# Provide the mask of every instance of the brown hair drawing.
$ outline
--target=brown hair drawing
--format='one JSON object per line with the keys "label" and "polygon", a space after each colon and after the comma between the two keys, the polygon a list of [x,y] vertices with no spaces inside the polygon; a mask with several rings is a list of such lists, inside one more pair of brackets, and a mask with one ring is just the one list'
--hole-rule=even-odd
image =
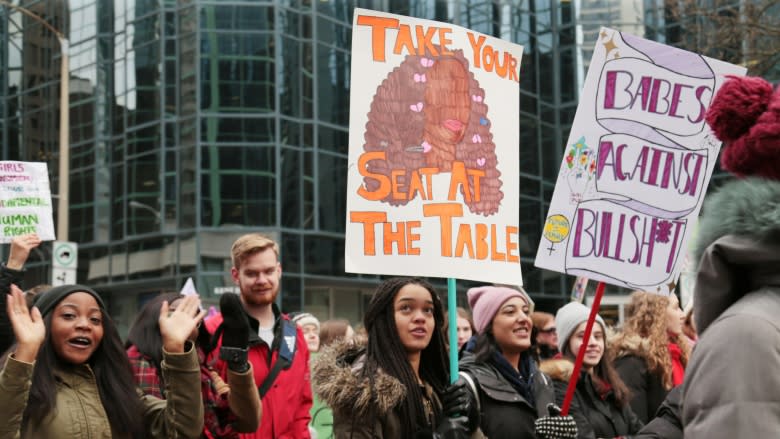
{"label": "brown hair drawing", "polygon": [[[483,171],[485,175],[479,181],[479,199],[463,197],[472,212],[487,216],[497,212],[502,198],[500,172],[497,168],[497,158],[487,115],[488,107],[484,102],[485,93],[469,70],[468,62],[460,49],[450,55],[432,56],[407,56],[403,62],[391,72],[378,88],[371,105],[366,126],[364,151],[385,151],[385,159],[368,161],[368,172],[390,176],[392,170],[405,172],[396,180],[403,186],[408,184],[411,173],[420,168],[435,167],[441,172],[451,172],[454,161],[463,162],[466,168]],[[365,176],[364,181],[367,190],[375,191],[380,184],[373,178]],[[382,201],[395,205],[406,204],[410,200],[396,199],[391,194]],[[474,187],[473,176],[469,176],[469,187]]]}

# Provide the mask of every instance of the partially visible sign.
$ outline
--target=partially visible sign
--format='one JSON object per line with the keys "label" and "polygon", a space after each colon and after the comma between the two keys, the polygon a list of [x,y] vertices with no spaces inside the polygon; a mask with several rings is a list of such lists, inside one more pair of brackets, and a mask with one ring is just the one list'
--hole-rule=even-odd
{"label": "partially visible sign", "polygon": [[51,284],[54,286],[76,284],[76,272],[78,264],[78,246],[76,242],[60,241],[55,241],[52,246],[52,280]]}
{"label": "partially visible sign", "polygon": [[74,269],[52,268],[52,279],[51,283],[53,286],[68,285],[76,284],[76,270]]}
{"label": "partially visible sign", "polygon": [[77,243],[64,241],[55,241],[52,248],[53,258],[52,265],[57,268],[70,269],[77,269],[78,253],[78,248]]}
{"label": "partially visible sign", "polygon": [[51,196],[47,165],[41,162],[0,161],[0,243],[7,243],[17,236],[36,232],[43,241],[55,239],[51,202]]}

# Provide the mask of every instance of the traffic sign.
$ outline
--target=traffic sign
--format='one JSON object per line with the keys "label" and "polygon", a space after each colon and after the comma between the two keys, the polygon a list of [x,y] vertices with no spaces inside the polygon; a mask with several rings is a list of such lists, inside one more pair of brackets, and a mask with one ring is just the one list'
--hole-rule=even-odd
{"label": "traffic sign", "polygon": [[76,284],[76,269],[66,269],[54,267],[52,270],[52,286],[69,285]]}
{"label": "traffic sign", "polygon": [[78,248],[77,243],[66,241],[54,241],[52,249],[53,256],[52,261],[52,266],[55,268],[76,270],[78,261]]}

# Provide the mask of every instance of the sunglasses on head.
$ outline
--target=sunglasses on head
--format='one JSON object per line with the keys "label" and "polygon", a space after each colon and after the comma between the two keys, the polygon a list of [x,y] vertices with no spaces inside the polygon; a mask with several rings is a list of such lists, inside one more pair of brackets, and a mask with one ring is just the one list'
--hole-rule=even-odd
{"label": "sunglasses on head", "polygon": [[556,333],[556,331],[557,331],[555,327],[550,327],[552,328],[544,329],[540,329],[539,331],[540,333],[551,334]]}

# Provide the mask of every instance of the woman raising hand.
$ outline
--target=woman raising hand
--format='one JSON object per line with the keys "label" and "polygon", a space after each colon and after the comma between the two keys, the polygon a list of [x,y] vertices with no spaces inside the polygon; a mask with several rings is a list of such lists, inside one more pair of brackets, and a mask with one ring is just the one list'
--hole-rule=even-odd
{"label": "woman raising hand", "polygon": [[5,365],[0,375],[0,413],[6,414],[8,420],[0,426],[0,439],[54,437],[82,438],[93,437],[136,438],[197,438],[201,433],[203,418],[198,362],[193,348],[186,340],[205,312],[194,313],[200,300],[196,297],[189,298],[170,314],[166,302],[162,306],[160,322],[164,349],[163,372],[169,385],[169,396],[167,401],[139,394],[133,382],[131,370],[118,333],[99,295],[91,288],[81,285],[66,285],[54,288],[38,296],[35,306],[28,312],[22,292],[14,286],[6,308],[18,343],[5,354]]}

